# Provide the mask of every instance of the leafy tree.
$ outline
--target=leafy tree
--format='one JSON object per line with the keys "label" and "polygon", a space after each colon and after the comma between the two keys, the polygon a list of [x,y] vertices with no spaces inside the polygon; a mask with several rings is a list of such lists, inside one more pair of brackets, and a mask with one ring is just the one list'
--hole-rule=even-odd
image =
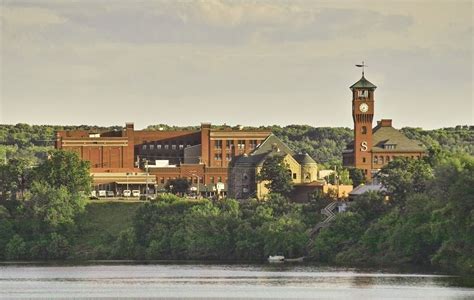
{"label": "leafy tree", "polygon": [[362,169],[353,168],[349,168],[348,170],[349,172],[349,176],[354,186],[355,187],[360,185],[361,184],[365,183],[365,176]]}
{"label": "leafy tree", "polygon": [[86,198],[78,194],[70,193],[68,189],[64,186],[56,188],[49,185],[47,183],[35,181],[32,185],[31,192],[31,198],[28,204],[34,218],[42,223],[47,228],[56,228],[60,226],[73,225],[74,223],[74,217],[79,213],[83,211],[86,203]]}
{"label": "leafy tree", "polygon": [[16,200],[18,195],[20,195],[20,199],[24,199],[25,190],[29,187],[30,175],[31,166],[27,160],[23,159],[12,159],[6,164],[0,166],[0,201],[11,200]]}
{"label": "leafy tree", "polygon": [[390,195],[392,203],[403,207],[406,198],[409,194],[425,192],[429,181],[433,178],[433,171],[429,164],[422,160],[416,160],[405,158],[397,158],[389,163],[389,164],[383,167],[379,173],[380,180]]}
{"label": "leafy tree", "polygon": [[18,260],[23,259],[27,257],[27,247],[25,242],[21,236],[17,234],[15,234],[10,240],[6,246],[5,251],[5,257],[9,260]]}
{"label": "leafy tree", "polygon": [[274,155],[267,157],[257,177],[259,181],[269,181],[265,185],[266,189],[267,187],[271,193],[278,193],[287,196],[290,194],[293,189],[292,176],[288,166],[284,160],[284,156],[278,155]]}
{"label": "leafy tree", "polygon": [[53,187],[59,187],[64,186],[70,194],[75,194],[82,193],[89,196],[91,187],[91,179],[89,171],[89,163],[85,161],[80,160],[76,153],[70,152],[68,151],[56,150],[51,152],[49,158],[41,163],[35,170],[33,178],[37,181],[42,181]]}
{"label": "leafy tree", "polygon": [[165,186],[165,189],[169,192],[175,194],[179,194],[183,195],[189,190],[190,184],[185,178],[176,178],[178,179],[173,179],[168,181]]}

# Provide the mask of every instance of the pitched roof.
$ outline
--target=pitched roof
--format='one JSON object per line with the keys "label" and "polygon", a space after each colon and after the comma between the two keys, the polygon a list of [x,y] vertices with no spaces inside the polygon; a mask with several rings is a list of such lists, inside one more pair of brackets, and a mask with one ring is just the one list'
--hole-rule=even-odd
{"label": "pitched roof", "polygon": [[[381,126],[377,125],[373,130],[373,143],[372,152],[421,152],[426,150],[419,141],[409,139],[403,133],[396,129],[390,126]],[[395,149],[385,149],[383,145],[395,145]]]}
{"label": "pitched roof", "polygon": [[249,155],[243,155],[238,157],[234,164],[244,165],[261,165],[265,160],[267,156],[273,153],[280,155],[284,155],[288,154],[293,156],[294,154],[292,150],[284,143],[273,134],[271,134]]}
{"label": "pitched roof", "polygon": [[301,165],[315,165],[317,164],[311,156],[310,156],[306,153],[304,154],[299,154],[293,155],[293,158]]}
{"label": "pitched roof", "polygon": [[363,74],[362,78],[351,86],[350,89],[357,88],[363,88],[376,89],[376,86],[367,80]]}
{"label": "pitched roof", "polygon": [[350,196],[357,196],[371,191],[380,192],[385,192],[386,190],[387,189],[380,184],[366,184],[368,185],[361,184],[355,188],[350,192],[349,193]]}

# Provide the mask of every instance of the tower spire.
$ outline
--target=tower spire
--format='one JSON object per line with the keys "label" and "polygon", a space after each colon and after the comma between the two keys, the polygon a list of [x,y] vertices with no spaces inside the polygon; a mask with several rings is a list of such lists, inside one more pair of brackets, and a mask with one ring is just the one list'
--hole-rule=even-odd
{"label": "tower spire", "polygon": [[363,60],[362,63],[363,64],[357,64],[354,66],[358,67],[362,67],[362,77],[364,77],[364,75],[365,67],[369,67],[366,65],[365,64]]}

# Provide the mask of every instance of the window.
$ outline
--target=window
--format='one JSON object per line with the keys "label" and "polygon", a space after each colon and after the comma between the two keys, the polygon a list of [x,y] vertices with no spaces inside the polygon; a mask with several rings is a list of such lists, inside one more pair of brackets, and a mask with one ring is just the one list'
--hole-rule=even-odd
{"label": "window", "polygon": [[231,161],[232,159],[232,158],[231,154],[226,154],[226,159],[227,161]]}
{"label": "window", "polygon": [[231,149],[233,145],[233,141],[231,140],[226,140],[226,149]]}
{"label": "window", "polygon": [[373,164],[378,164],[378,156],[374,156],[373,162],[375,163]]}
{"label": "window", "polygon": [[390,162],[390,156],[386,156],[386,161],[387,163]]}
{"label": "window", "polygon": [[213,176],[210,176],[210,181],[213,185],[215,182],[215,180]]}
{"label": "window", "polygon": [[160,178],[160,183],[163,184],[165,183],[165,178],[163,177]]}
{"label": "window", "polygon": [[157,145],[157,150],[161,150],[162,146],[161,144],[157,144],[156,147]]}
{"label": "window", "polygon": [[145,144],[142,145],[142,150],[146,150],[147,149],[147,145]]}
{"label": "window", "polygon": [[380,163],[383,164],[384,164],[384,157],[382,156],[380,157],[381,159]]}
{"label": "window", "polygon": [[214,155],[214,159],[218,161],[222,160],[222,154],[221,153],[217,153]]}
{"label": "window", "polygon": [[250,149],[255,149],[257,146],[257,140],[250,140],[250,144],[248,145],[250,145]]}
{"label": "window", "polygon": [[366,162],[366,158],[364,156],[362,159],[363,164],[364,163]]}
{"label": "window", "polygon": [[176,150],[176,145],[174,143],[172,146],[172,150]]}
{"label": "window", "polygon": [[182,144],[180,144],[179,147],[180,150],[184,149],[184,145]]}
{"label": "window", "polygon": [[245,149],[245,140],[238,140],[238,149],[242,150]]}
{"label": "window", "polygon": [[154,150],[155,146],[154,144],[150,144],[150,150]]}
{"label": "window", "polygon": [[367,132],[367,127],[366,126],[362,126],[361,131],[362,134],[366,134]]}
{"label": "window", "polygon": [[385,144],[384,147],[384,149],[387,149],[392,150],[396,148],[396,144]]}
{"label": "window", "polygon": [[164,147],[165,150],[168,150],[169,149],[169,145],[167,144],[165,144]]}
{"label": "window", "polygon": [[243,174],[243,180],[246,181],[248,180],[248,175],[247,174]]}
{"label": "window", "polygon": [[292,176],[293,179],[297,179],[297,174],[295,173],[293,173]]}
{"label": "window", "polygon": [[368,90],[359,90],[358,93],[358,97],[361,98],[367,98],[368,96]]}
{"label": "window", "polygon": [[222,182],[222,177],[220,175],[218,178],[218,182]]}
{"label": "window", "polygon": [[221,149],[222,147],[222,140],[216,140],[214,141],[215,149]]}

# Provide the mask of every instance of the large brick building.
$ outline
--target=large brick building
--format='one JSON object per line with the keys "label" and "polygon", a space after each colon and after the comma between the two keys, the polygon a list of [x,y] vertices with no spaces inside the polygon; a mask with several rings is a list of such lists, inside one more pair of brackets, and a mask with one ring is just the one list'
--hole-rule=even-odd
{"label": "large brick building", "polygon": [[79,130],[71,131],[60,131],[56,133],[56,148],[75,152],[82,159],[90,162],[94,185],[99,189],[112,190],[119,193],[125,189],[144,189],[146,184],[151,189],[162,190],[168,180],[179,178],[186,178],[191,182],[193,189],[209,194],[215,193],[218,182],[224,186],[224,194],[227,187],[228,165],[235,157],[252,152],[259,144],[269,136],[271,132],[263,130],[244,130],[240,127],[232,128],[228,126],[212,127],[210,123],[202,123],[200,129],[179,131],[169,130],[135,130],[133,123],[127,123],[123,130],[111,131],[83,131]]}
{"label": "large brick building", "polygon": [[354,125],[354,140],[348,144],[346,149],[343,153],[343,165],[346,167],[354,167],[362,170],[369,181],[378,170],[396,157],[406,157],[418,159],[425,155],[426,151],[420,142],[407,138],[403,133],[392,127],[392,120],[388,119],[383,119],[377,122],[376,126],[372,128],[375,104],[374,97],[376,86],[370,82],[365,78],[363,73],[362,78],[350,87],[352,94],[352,113]]}

